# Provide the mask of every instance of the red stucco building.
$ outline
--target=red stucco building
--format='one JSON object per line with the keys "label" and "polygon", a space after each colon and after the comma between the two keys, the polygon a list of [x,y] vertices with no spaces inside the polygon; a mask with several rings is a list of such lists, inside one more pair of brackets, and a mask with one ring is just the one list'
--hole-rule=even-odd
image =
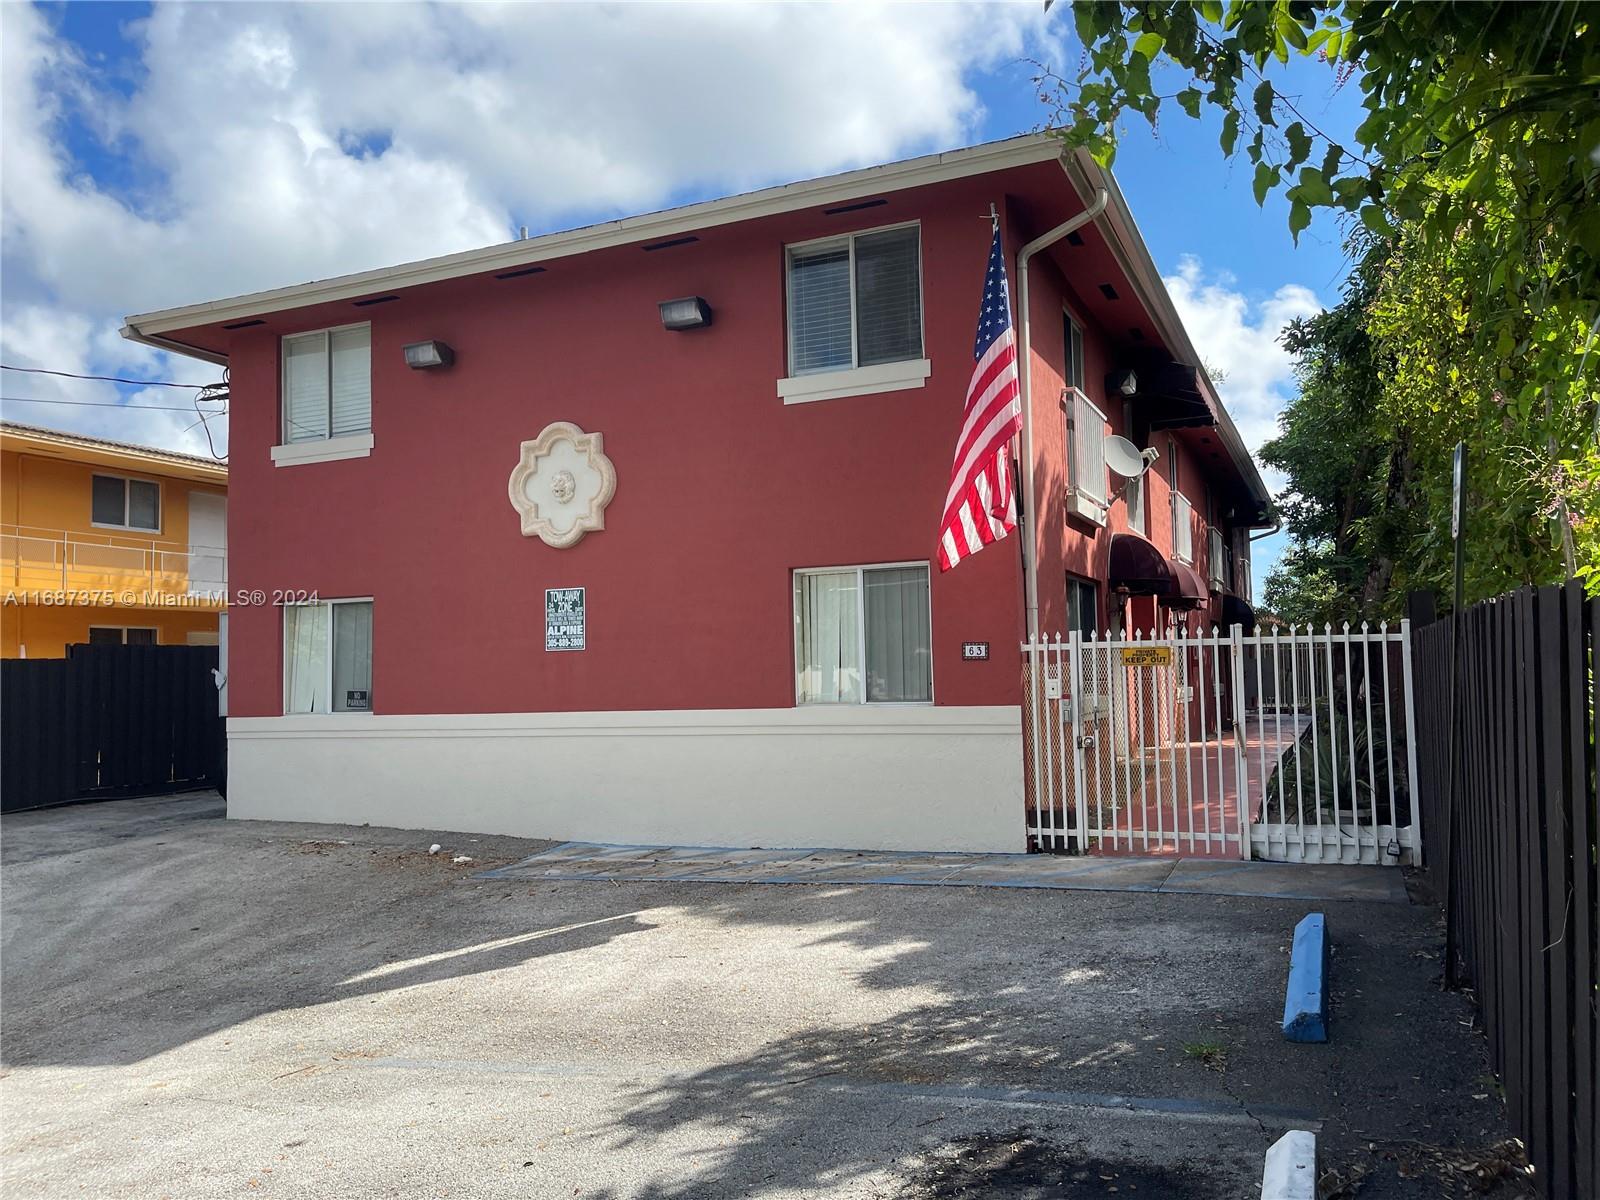
{"label": "red stucco building", "polygon": [[[994,206],[1017,298],[1017,251],[1078,214],[1095,214],[1030,260],[1027,283],[1027,397],[1032,425],[1031,531],[1039,630],[1239,620],[1248,596],[1248,531],[1266,524],[1268,496],[1178,320],[1114,180],[1042,135],[1006,141],[376,271],[129,318],[125,335],[231,368],[228,680],[231,815],[449,828],[588,840],[780,846],[1018,849],[1023,845],[1019,644],[1029,628],[1022,536],[1008,538],[941,576],[934,545],[963,403]],[[1111,432],[1160,454],[1140,484],[1120,493],[1099,452]]]}

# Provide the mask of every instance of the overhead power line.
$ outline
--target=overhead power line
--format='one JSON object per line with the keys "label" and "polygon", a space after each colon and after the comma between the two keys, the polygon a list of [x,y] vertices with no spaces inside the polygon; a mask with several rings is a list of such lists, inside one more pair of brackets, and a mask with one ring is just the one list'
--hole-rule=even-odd
{"label": "overhead power line", "polygon": [[40,368],[19,367],[0,363],[0,370],[49,375],[69,378],[111,382],[137,386],[197,389],[201,390],[218,386],[214,384],[197,384],[168,381],[130,379],[128,378],[94,374],[84,374],[66,371]]}
{"label": "overhead power line", "polygon": [[[160,405],[126,404],[109,401],[92,401],[0,395],[0,402],[9,403],[26,403],[73,406],[88,406],[150,411],[169,411],[192,412],[197,411],[193,405]],[[217,416],[226,415],[225,409],[206,412],[208,416]],[[225,396],[198,398],[197,399],[225,401]]]}

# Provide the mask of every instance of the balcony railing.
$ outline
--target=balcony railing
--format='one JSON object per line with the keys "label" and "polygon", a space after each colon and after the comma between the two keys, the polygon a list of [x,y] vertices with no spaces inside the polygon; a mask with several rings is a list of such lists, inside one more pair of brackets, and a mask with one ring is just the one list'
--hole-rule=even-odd
{"label": "balcony railing", "polygon": [[13,525],[0,525],[0,577],[6,592],[17,593],[19,600],[64,603],[103,603],[147,605],[176,602],[221,608],[227,588],[225,547],[196,546],[112,533],[94,533]]}

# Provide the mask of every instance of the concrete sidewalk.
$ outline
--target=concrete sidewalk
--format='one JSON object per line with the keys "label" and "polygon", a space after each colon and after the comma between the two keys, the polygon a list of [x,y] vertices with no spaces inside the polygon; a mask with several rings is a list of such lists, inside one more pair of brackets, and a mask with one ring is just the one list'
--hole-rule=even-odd
{"label": "concrete sidewalk", "polygon": [[1309,865],[1192,858],[1078,857],[1027,854],[973,854],[630,846],[567,842],[503,868],[481,873],[479,879],[523,881],[654,881],[679,883],[862,884],[1027,888],[1233,896],[1311,901],[1347,900],[1406,903],[1408,899],[1401,870],[1368,866]]}

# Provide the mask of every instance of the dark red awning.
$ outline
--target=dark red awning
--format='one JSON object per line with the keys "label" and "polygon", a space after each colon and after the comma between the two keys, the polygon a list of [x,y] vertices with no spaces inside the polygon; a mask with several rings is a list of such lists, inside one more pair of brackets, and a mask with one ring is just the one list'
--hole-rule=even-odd
{"label": "dark red awning", "polygon": [[1255,633],[1256,618],[1252,607],[1240,597],[1225,593],[1221,598],[1220,609],[1221,626],[1227,628],[1235,624],[1241,624],[1247,633]]}
{"label": "dark red awning", "polygon": [[1150,541],[1136,534],[1118,533],[1111,536],[1109,555],[1108,581],[1111,588],[1136,595],[1172,596],[1176,585],[1172,565]]}
{"label": "dark red awning", "polygon": [[1190,567],[1182,563],[1174,562],[1171,565],[1175,582],[1175,589],[1164,602],[1170,607],[1181,609],[1192,609],[1200,607],[1207,599],[1207,591],[1198,574]]}

